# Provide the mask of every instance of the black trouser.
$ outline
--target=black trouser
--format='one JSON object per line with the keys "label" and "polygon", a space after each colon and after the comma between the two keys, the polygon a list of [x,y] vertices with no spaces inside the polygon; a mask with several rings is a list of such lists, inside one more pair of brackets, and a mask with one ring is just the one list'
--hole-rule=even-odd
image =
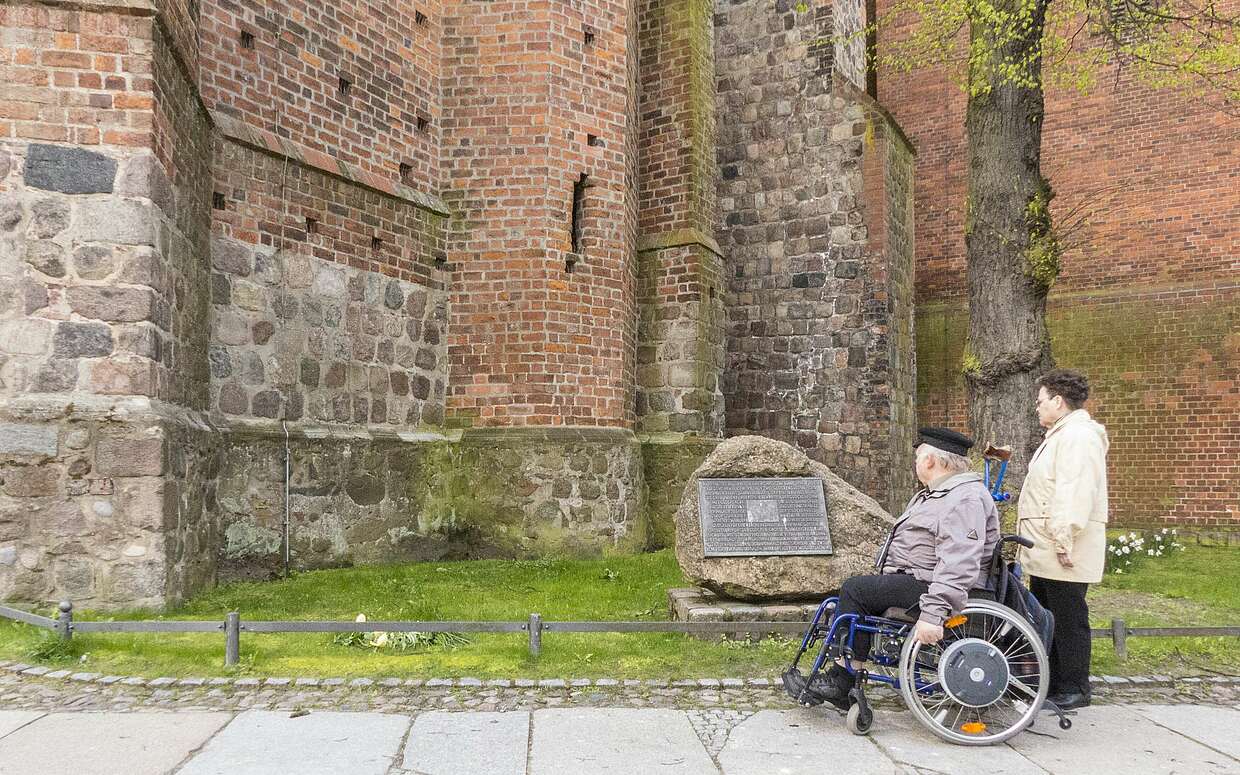
{"label": "black trouser", "polygon": [[1052,612],[1056,621],[1050,656],[1050,693],[1077,692],[1088,694],[1090,690],[1089,675],[1091,640],[1086,595],[1088,584],[1081,582],[1062,581],[1030,576],[1030,589],[1042,605]]}
{"label": "black trouser", "polygon": [[[880,616],[890,607],[908,608],[918,604],[922,595],[926,593],[929,585],[908,574],[896,573],[892,574],[855,576],[845,580],[839,592],[839,602],[835,614],[854,614]],[[867,658],[871,644],[871,634],[857,632],[853,644],[854,657],[863,660]]]}

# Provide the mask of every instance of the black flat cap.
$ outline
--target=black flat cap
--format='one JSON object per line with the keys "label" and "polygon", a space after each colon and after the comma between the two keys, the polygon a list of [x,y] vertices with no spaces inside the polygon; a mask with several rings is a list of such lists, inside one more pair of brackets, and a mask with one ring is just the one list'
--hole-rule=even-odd
{"label": "black flat cap", "polygon": [[967,456],[969,449],[975,444],[972,439],[951,429],[938,427],[924,427],[919,429],[919,434],[916,446],[927,444],[941,450],[963,456]]}

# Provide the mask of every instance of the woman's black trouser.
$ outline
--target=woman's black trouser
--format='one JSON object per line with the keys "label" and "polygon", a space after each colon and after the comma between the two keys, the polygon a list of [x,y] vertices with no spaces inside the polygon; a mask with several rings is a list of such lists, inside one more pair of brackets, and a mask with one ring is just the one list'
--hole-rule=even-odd
{"label": "woman's black trouser", "polygon": [[1049,658],[1050,664],[1051,694],[1070,692],[1090,693],[1089,674],[1091,642],[1086,595],[1088,583],[1047,579],[1030,575],[1030,588],[1035,597],[1054,615],[1055,627]]}
{"label": "woman's black trouser", "polygon": [[[926,593],[929,585],[908,574],[896,573],[892,574],[856,576],[847,579],[841,587],[836,615],[849,614],[880,616],[890,607],[908,608],[918,604],[922,595]],[[871,644],[871,634],[857,632],[853,643],[854,657],[860,660],[867,659]]]}

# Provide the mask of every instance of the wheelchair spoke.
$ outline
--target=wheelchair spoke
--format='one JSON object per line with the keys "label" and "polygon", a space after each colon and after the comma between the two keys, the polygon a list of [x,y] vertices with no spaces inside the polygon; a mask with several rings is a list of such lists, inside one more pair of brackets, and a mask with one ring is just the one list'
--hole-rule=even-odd
{"label": "wheelchair spoke", "polygon": [[1032,688],[1021,680],[1013,676],[1009,678],[1009,686],[1012,686],[1018,689],[1029,697],[1036,699],[1038,694],[1037,690]]}

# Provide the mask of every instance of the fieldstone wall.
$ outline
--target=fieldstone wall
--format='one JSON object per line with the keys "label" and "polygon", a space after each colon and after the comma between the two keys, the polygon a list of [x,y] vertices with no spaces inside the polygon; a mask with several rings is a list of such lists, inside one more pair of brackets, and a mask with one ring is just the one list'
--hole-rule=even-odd
{"label": "fieldstone wall", "polygon": [[[908,166],[888,171],[887,146],[873,146],[878,133],[912,153],[894,125],[849,79],[832,75],[848,69],[822,41],[832,39],[838,5],[805,10],[754,1],[716,4],[716,67],[718,87],[721,230],[718,234],[729,277],[727,359],[723,380],[728,434],[754,433],[791,443],[885,505],[901,500],[911,453],[893,442],[892,419],[908,423],[893,434],[902,440],[911,428],[912,361],[905,346],[911,341],[911,250],[906,235],[902,244],[887,240],[889,197],[900,199],[894,210],[907,214]],[[901,339],[888,336],[894,318],[901,320]],[[906,380],[893,385],[893,374]]]}
{"label": "fieldstone wall", "polygon": [[[0,150],[0,425],[0,597],[42,600],[67,597],[85,606],[163,605],[214,580],[214,535],[209,513],[212,473],[210,440],[198,411],[207,405],[207,258],[210,127],[193,85],[164,30],[148,18],[106,16],[83,11],[64,25],[113,32],[129,57],[125,74],[108,76],[109,96],[86,93],[105,81],[88,73],[75,78],[55,78],[53,100],[83,108],[102,129],[76,131],[77,146],[8,140]],[[61,66],[87,67],[99,59],[76,53],[62,57]],[[45,96],[29,91],[21,96],[36,100]]]}
{"label": "fieldstone wall", "polygon": [[444,420],[446,292],[290,251],[279,251],[218,236],[212,240],[213,278],[210,359],[212,412],[225,421],[231,417],[410,426],[439,425]]}
{"label": "fieldstone wall", "polygon": [[[470,431],[455,440],[430,437],[411,439],[375,432],[368,438],[311,438],[297,430],[291,440],[290,551],[296,569],[372,562],[529,556],[545,553],[593,554],[605,549],[634,550],[645,544],[644,485],[639,447],[630,433],[602,430],[501,430]],[[220,573],[224,577],[265,577],[280,567],[284,513],[284,438],[235,431],[224,440],[218,495],[223,535]]]}

